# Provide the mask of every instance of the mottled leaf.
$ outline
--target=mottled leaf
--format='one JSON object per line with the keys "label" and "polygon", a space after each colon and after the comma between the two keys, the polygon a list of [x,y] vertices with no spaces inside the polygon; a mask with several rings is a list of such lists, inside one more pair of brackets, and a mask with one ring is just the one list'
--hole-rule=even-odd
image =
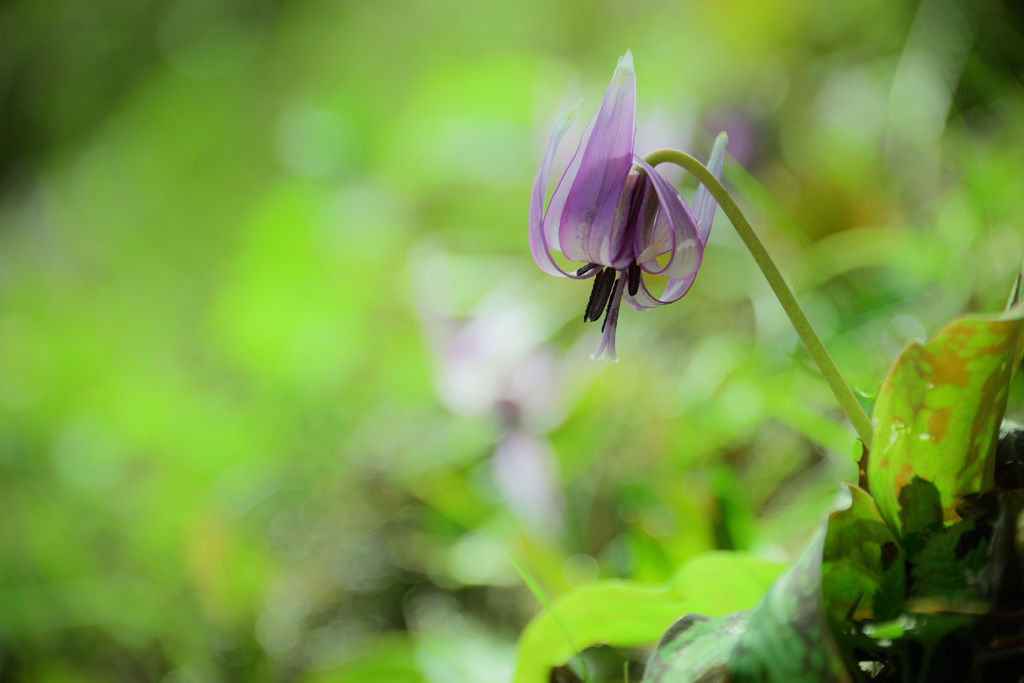
{"label": "mottled leaf", "polygon": [[730,657],[729,668],[735,680],[794,683],[846,682],[851,680],[829,628],[822,604],[822,557],[826,536],[823,528],[795,565],[774,584],[763,602],[750,616],[746,630],[739,638]]}
{"label": "mottled leaf", "polygon": [[692,614],[679,619],[663,636],[647,669],[644,679],[645,683],[665,683],[690,681],[713,680],[717,673],[720,680],[728,680],[728,660],[736,641],[743,634],[751,612],[738,612],[727,616],[711,618]]}
{"label": "mottled leaf", "polygon": [[[784,682],[846,682],[850,679],[828,623],[823,587],[831,593],[827,608],[840,620],[863,593],[875,591],[885,569],[883,548],[896,540],[881,518],[870,497],[860,489],[852,487],[849,508],[832,514],[827,527],[821,530],[795,565],[774,583],[765,598],[753,612],[732,615],[730,619],[704,619],[691,615],[679,621],[665,634],[649,666],[645,680],[654,683],[682,683],[713,680]],[[823,583],[823,573],[829,578]]]}
{"label": "mottled leaf", "polygon": [[897,540],[882,518],[872,498],[859,487],[850,486],[851,503],[847,509],[834,512],[830,515],[827,527],[822,564],[823,602],[825,614],[835,620],[842,620],[854,605],[870,606],[877,588],[888,568],[883,558],[883,546],[896,548]]}
{"label": "mottled leaf", "polygon": [[1024,306],[1017,305],[1001,316],[969,316],[953,322],[927,344],[911,343],[901,354],[881,389],[873,414],[876,431],[868,466],[869,487],[883,518],[898,534],[921,530],[933,521],[956,522],[956,500],[963,495],[992,488],[994,475],[994,450],[1013,374],[1020,361],[1024,331]]}

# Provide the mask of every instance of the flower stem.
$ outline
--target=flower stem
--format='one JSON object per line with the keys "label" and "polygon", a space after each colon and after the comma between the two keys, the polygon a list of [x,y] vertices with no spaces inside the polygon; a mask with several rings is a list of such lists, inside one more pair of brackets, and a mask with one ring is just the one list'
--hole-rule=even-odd
{"label": "flower stem", "polygon": [[872,445],[874,430],[870,420],[813,328],[781,274],[753,229],[721,182],[697,159],[681,151],[669,149],[660,149],[652,152],[643,158],[651,167],[666,162],[673,163],[693,174],[719,204],[754,258],[797,332],[813,358],[841,407],[857,431],[866,448],[870,451]]}

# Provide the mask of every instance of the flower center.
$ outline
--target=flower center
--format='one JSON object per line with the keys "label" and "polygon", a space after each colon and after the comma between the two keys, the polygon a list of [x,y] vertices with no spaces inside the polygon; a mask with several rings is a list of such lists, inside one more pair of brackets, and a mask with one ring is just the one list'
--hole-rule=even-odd
{"label": "flower center", "polygon": [[[641,268],[634,258],[617,278],[617,269],[596,263],[588,263],[576,271],[576,276],[582,276],[598,269],[584,314],[583,322],[596,321],[604,316],[603,331],[610,321],[613,327],[616,323],[619,306],[624,289],[633,297],[638,293],[641,282]],[[657,210],[658,202],[652,185],[646,174],[634,169],[629,174],[621,197],[617,220],[622,221],[625,216],[625,224],[622,228],[623,250],[634,250],[638,238],[637,231],[649,232]]]}

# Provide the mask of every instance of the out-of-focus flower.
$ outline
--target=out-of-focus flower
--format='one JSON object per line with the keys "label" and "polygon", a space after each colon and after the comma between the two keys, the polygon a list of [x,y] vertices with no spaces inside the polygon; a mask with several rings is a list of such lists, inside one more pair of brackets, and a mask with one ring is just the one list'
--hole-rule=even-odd
{"label": "out-of-focus flower", "polygon": [[[542,165],[534,180],[529,211],[529,243],[535,262],[547,274],[577,279],[596,278],[583,321],[604,319],[601,341],[593,357],[616,360],[615,333],[622,298],[635,310],[645,310],[679,300],[690,289],[699,267],[717,204],[703,186],[698,189],[692,213],[670,184],[634,152],[636,93],[632,54],[628,52],[622,57],[595,116],[584,131],[578,149],[544,211],[544,200],[552,159],[563,135],[575,117],[575,108],[555,123]],[[708,166],[715,175],[720,176],[726,138],[718,137]],[[650,293],[642,274],[667,276],[667,286],[659,298]],[[552,249],[584,265],[574,272],[563,270],[552,257]]]}
{"label": "out-of-focus flower", "polygon": [[546,434],[559,426],[584,389],[591,374],[578,372],[577,353],[560,354],[546,341],[559,322],[543,315],[544,306],[524,293],[523,283],[511,274],[490,291],[467,313],[457,313],[449,276],[454,272],[444,251],[425,242],[416,247],[411,262],[419,313],[435,369],[435,389],[440,401],[450,412],[469,417],[490,417],[498,432],[491,460],[492,479],[510,510],[521,522],[525,531],[536,538],[549,538],[561,532],[565,504],[562,495],[557,462]]}

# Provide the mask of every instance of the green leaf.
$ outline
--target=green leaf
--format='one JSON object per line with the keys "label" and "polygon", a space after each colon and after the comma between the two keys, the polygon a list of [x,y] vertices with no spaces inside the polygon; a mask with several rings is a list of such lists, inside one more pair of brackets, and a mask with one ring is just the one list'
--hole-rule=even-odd
{"label": "green leaf", "polygon": [[825,614],[835,620],[843,620],[854,604],[871,605],[875,592],[886,573],[887,567],[883,557],[883,545],[895,549],[897,540],[882,518],[872,498],[859,487],[850,486],[851,505],[846,509],[833,512],[829,518],[823,552],[822,567],[823,602]]}
{"label": "green leaf", "polygon": [[569,593],[554,602],[552,607],[571,638],[572,646],[551,614],[545,611],[537,614],[524,630],[518,644],[516,673],[514,679],[515,683],[538,683],[546,680],[551,667],[563,664],[574,655],[573,646],[583,649],[598,644],[607,644],[620,647],[635,647],[655,642],[679,616],[691,612],[719,615],[750,608],[757,604],[774,581],[784,569],[783,565],[758,559],[747,554],[720,551],[697,556],[682,566],[669,589],[627,580],[601,580],[587,588]]}
{"label": "green leaf", "polygon": [[787,568],[785,564],[764,560],[743,552],[713,551],[694,557],[681,567],[673,581],[671,593],[687,601],[688,610],[711,616],[718,616],[752,608],[760,602],[773,583]]}
{"label": "green leaf", "polygon": [[873,597],[872,606],[874,619],[879,622],[886,622],[897,618],[904,612],[906,601],[906,573],[903,558],[901,555],[896,562],[886,571]]}
{"label": "green leaf", "polygon": [[868,481],[877,506],[888,525],[900,535],[923,529],[934,521],[957,522],[956,503],[959,496],[992,488],[994,475],[994,451],[1013,373],[1020,360],[1024,335],[1024,306],[1017,305],[1001,316],[970,316],[954,321],[927,344],[912,343],[901,353],[881,390],[872,415],[877,429],[868,464]]}
{"label": "green leaf", "polygon": [[644,681],[651,683],[667,683],[671,681],[691,681],[712,680],[711,676],[717,672],[727,675],[729,656],[735,643],[745,630],[751,612],[738,612],[727,616],[711,618],[692,614],[679,619],[663,636],[646,671]]}
{"label": "green leaf", "polygon": [[966,597],[972,595],[964,574],[964,567],[956,556],[955,550],[962,535],[973,528],[973,521],[967,520],[948,528],[938,531],[930,535],[913,565],[912,576],[911,594],[915,596],[954,597]]}
{"label": "green leaf", "polygon": [[746,630],[739,638],[729,659],[731,672],[735,680],[797,683],[846,682],[851,680],[830,630],[823,608],[822,595],[822,557],[827,533],[823,529],[794,566],[775,583],[762,603],[750,616]]}
{"label": "green leaf", "polygon": [[842,682],[850,680],[823,611],[822,592],[822,558],[827,533],[822,529],[795,565],[774,583],[763,601],[753,612],[706,620],[692,615],[677,622],[661,641],[644,680],[660,683],[681,683],[712,680],[727,680],[799,683]]}

